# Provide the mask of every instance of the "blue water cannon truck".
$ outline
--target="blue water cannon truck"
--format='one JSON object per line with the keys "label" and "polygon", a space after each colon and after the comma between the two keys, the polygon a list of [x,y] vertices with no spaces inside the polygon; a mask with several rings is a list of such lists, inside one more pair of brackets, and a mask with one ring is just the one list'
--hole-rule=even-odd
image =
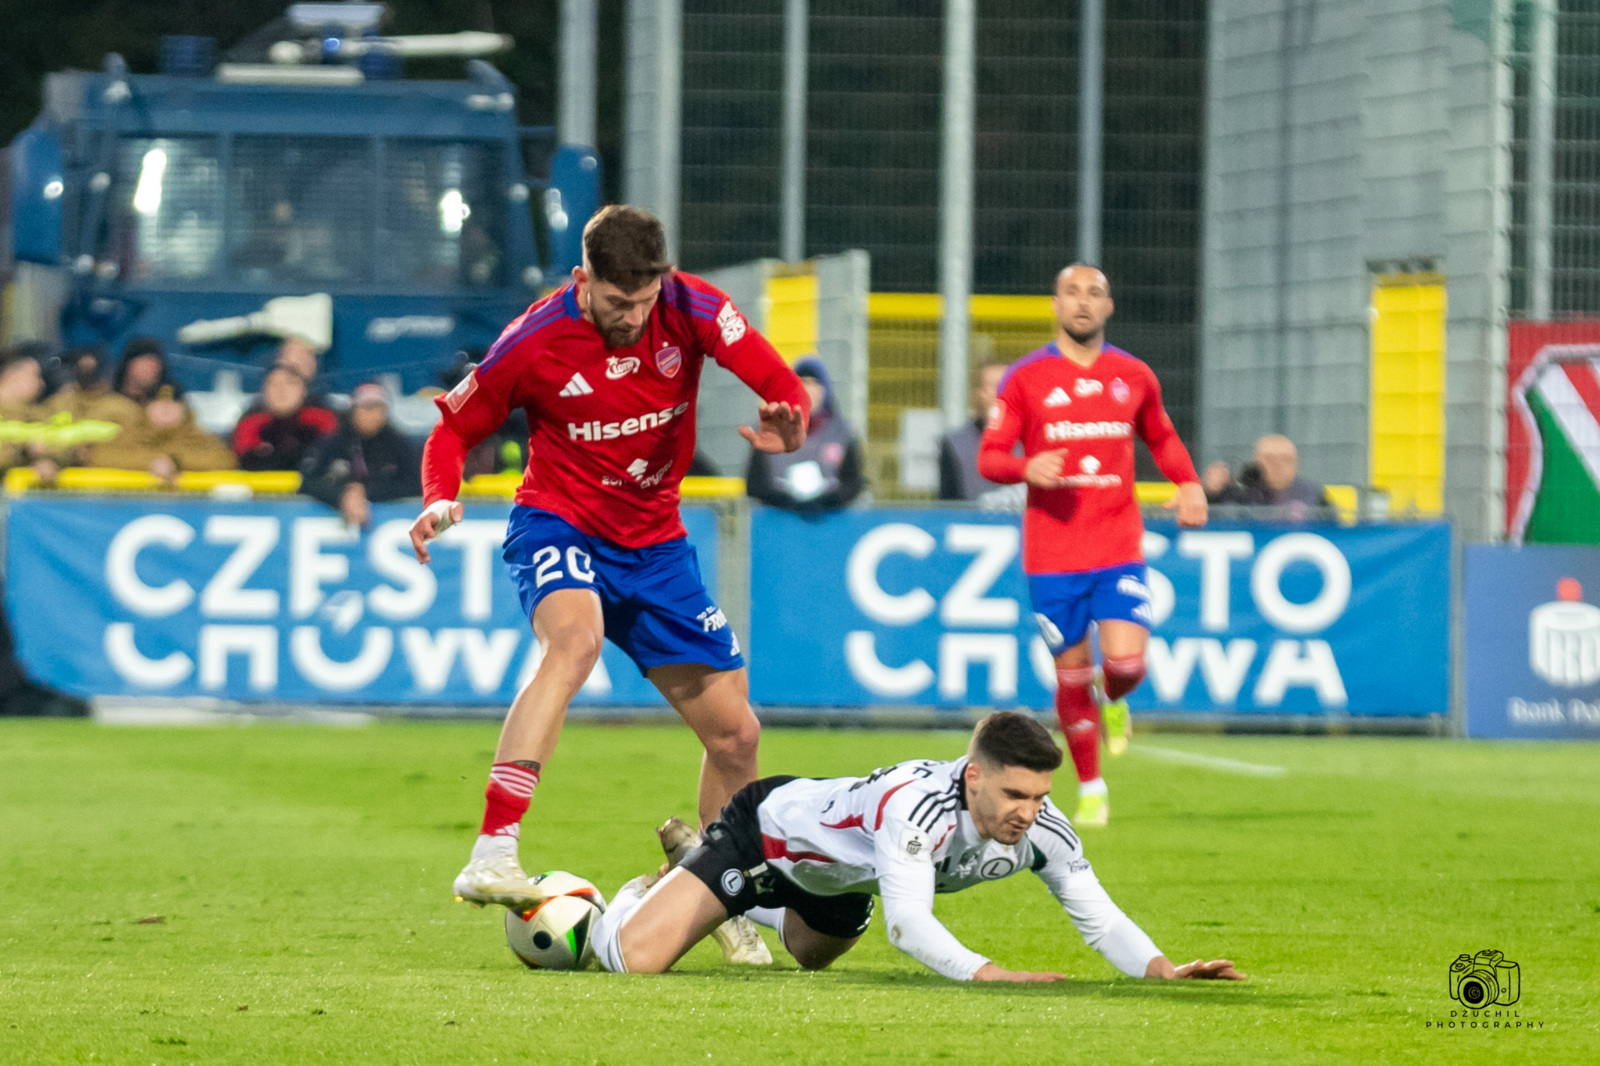
{"label": "blue water cannon truck", "polygon": [[[512,46],[509,38],[488,32],[386,37],[382,3],[301,3],[225,56],[205,37],[164,37],[160,74],[133,74],[115,53],[99,72],[67,71],[47,76],[43,114],[10,144],[6,309],[10,338],[120,347],[132,336],[152,335],[167,343],[176,375],[188,389],[209,390],[219,374],[254,388],[268,351],[286,336],[302,336],[318,349],[331,392],[383,373],[407,392],[433,383],[456,351],[486,348],[506,323],[578,261],[581,226],[600,204],[599,163],[592,147],[558,144],[552,128],[519,126],[516,88],[485,59]],[[465,60],[465,78],[450,81],[405,79],[406,59],[443,56]]]}

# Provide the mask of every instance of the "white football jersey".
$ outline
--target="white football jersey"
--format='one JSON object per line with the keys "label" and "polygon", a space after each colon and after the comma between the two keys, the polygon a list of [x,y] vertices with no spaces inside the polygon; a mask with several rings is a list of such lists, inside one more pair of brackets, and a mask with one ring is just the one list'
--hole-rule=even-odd
{"label": "white football jersey", "polygon": [[948,977],[970,978],[988,959],[961,946],[931,915],[933,894],[957,891],[1028,869],[1041,877],[1087,941],[1127,974],[1143,977],[1147,963],[1161,952],[1116,906],[1099,883],[1068,820],[1047,797],[1033,826],[1015,846],[981,838],[966,807],[964,775],[967,759],[949,761],[913,760],[877,770],[865,778],[798,779],[774,789],[758,806],[766,863],[807,892],[823,896],[854,892],[881,894],[890,941]]}

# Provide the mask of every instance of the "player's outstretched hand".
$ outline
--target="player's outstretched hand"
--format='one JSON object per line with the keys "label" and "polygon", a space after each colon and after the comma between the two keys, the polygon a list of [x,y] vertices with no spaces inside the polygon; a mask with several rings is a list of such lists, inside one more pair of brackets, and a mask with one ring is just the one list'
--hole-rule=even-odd
{"label": "player's outstretched hand", "polygon": [[422,512],[411,528],[410,537],[416,558],[424,564],[431,562],[431,556],[426,546],[427,542],[435,538],[464,517],[464,508],[461,503],[453,501],[437,501]]}
{"label": "player's outstretched hand", "polygon": [[1039,453],[1028,459],[1024,471],[1025,481],[1031,486],[1043,489],[1054,489],[1062,486],[1061,476],[1065,467],[1067,450],[1059,449]]}
{"label": "player's outstretched hand", "polygon": [[746,426],[739,426],[739,433],[756,449],[767,453],[794,452],[804,443],[806,432],[805,414],[800,407],[781,401],[762,404],[759,408],[759,430]]}
{"label": "player's outstretched hand", "polygon": [[1169,510],[1176,509],[1178,526],[1186,528],[1199,528],[1206,524],[1208,516],[1208,504],[1203,485],[1199,482],[1188,482],[1177,486],[1177,495],[1164,506]]}
{"label": "player's outstretched hand", "polygon": [[1150,962],[1147,968],[1146,977],[1174,980],[1184,979],[1203,980],[1247,980],[1249,976],[1236,970],[1231,960],[1218,960],[1204,961],[1197,959],[1187,964],[1175,967],[1165,956],[1159,956]]}
{"label": "player's outstretched hand", "polygon": [[1050,972],[1008,971],[988,962],[978,969],[972,979],[976,981],[997,981],[1021,983],[1030,982],[1051,982],[1064,979],[1064,974]]}

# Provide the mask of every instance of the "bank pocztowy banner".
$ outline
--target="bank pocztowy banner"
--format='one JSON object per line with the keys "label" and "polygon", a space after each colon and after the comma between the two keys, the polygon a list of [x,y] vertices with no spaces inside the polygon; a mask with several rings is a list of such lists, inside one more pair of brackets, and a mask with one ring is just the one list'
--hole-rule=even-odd
{"label": "bank pocztowy banner", "polygon": [[[430,567],[415,562],[407,535],[418,509],[412,504],[374,505],[371,532],[352,531],[329,508],[309,502],[235,503],[23,499],[9,506],[7,599],[21,658],[34,678],[77,693],[326,702],[506,705],[538,666],[538,648],[500,556],[509,505],[468,505],[465,520],[436,542]],[[656,691],[610,643],[577,700],[621,704],[661,702]],[[717,516],[708,508],[686,508],[683,515],[709,588],[715,593]]]}
{"label": "bank pocztowy banner", "polygon": [[1471,545],[1466,548],[1464,580],[1466,727],[1470,736],[1520,738],[1600,738],[1600,568],[1600,547]]}
{"label": "bank pocztowy banner", "polygon": [[[1216,524],[1195,532],[1154,524],[1145,537],[1155,627],[1148,658],[1149,678],[1129,701],[1142,710],[1292,714],[1427,715],[1447,712],[1450,531],[1446,524],[1341,528]],[[753,694],[760,702],[835,705],[1052,706],[1054,668],[1028,605],[1016,516],[929,510],[843,512],[812,520],[764,509],[753,517],[750,657]]]}
{"label": "bank pocztowy banner", "polygon": [[1506,495],[1507,537],[1514,543],[1528,542],[1600,544],[1600,320],[1559,323],[1515,322],[1508,326]]}

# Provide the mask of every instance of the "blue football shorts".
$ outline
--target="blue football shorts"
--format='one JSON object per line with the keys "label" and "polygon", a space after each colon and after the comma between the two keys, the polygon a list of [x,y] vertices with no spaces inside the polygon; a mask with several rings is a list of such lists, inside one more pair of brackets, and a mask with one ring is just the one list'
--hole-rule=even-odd
{"label": "blue football shorts", "polygon": [[1121,620],[1151,628],[1150,592],[1145,581],[1146,569],[1143,563],[1128,564],[1078,572],[1037,574],[1028,576],[1029,591],[1036,621],[1052,655],[1080,643],[1087,636],[1090,621]]}
{"label": "blue football shorts", "polygon": [[630,657],[643,674],[653,667],[676,664],[703,664],[722,671],[744,667],[737,637],[703,585],[696,553],[685,537],[638,549],[628,549],[584,533],[554,513],[519,505],[511,511],[503,553],[525,613],[531,619],[542,598],[559,589],[590,589],[600,596],[606,636]]}

